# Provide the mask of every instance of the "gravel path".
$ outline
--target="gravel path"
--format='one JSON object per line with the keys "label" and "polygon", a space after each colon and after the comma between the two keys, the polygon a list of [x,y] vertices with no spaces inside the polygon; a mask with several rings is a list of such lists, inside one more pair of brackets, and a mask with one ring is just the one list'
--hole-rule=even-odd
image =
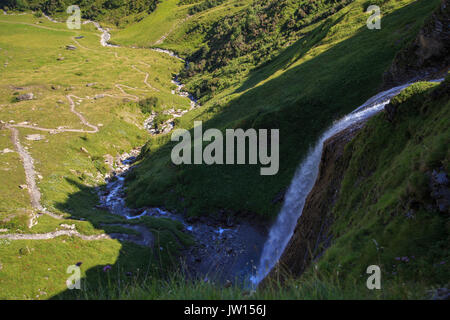
{"label": "gravel path", "polygon": [[139,232],[142,235],[138,236],[129,234],[115,233],[107,234],[91,235],[87,235],[81,234],[76,230],[57,230],[52,232],[37,234],[0,234],[0,239],[13,240],[47,240],[52,239],[63,236],[77,237],[83,240],[88,241],[102,240],[109,239],[109,240],[114,239],[122,241],[127,241],[135,243],[139,245],[151,247],[153,246],[153,234],[146,228],[142,226],[123,225],[110,225],[113,226],[120,226],[127,229],[131,229]]}

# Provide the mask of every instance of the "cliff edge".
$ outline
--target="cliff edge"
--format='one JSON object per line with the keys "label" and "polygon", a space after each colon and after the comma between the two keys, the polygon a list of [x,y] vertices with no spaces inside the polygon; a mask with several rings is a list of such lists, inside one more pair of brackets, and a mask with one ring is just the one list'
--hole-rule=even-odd
{"label": "cliff edge", "polygon": [[423,79],[429,80],[445,76],[449,69],[450,65],[450,0],[442,0],[441,4],[428,20],[415,39],[412,43],[397,54],[390,68],[384,75],[384,83],[383,88],[385,89],[402,84]]}

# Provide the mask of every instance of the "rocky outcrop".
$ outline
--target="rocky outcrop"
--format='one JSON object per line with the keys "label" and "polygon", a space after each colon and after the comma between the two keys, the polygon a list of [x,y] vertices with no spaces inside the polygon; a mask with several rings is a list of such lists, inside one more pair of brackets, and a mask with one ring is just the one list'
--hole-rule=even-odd
{"label": "rocky outcrop", "polygon": [[430,185],[431,192],[430,197],[433,199],[438,210],[443,213],[450,213],[450,182],[447,174],[444,170],[444,168],[440,168],[439,170],[433,170],[431,174]]}
{"label": "rocky outcrop", "polygon": [[440,6],[432,15],[425,24],[414,41],[408,46],[397,54],[390,68],[384,75],[384,88],[389,88],[401,84],[422,79],[433,79],[445,76],[449,69],[450,63],[450,0],[442,0]]}
{"label": "rocky outcrop", "polygon": [[299,275],[303,272],[313,259],[318,258],[330,244],[332,239],[328,232],[330,226],[333,220],[331,213],[334,204],[337,198],[342,180],[345,172],[348,166],[348,160],[344,159],[344,151],[345,147],[356,135],[366,122],[361,121],[337,134],[324,142],[324,146],[320,165],[319,174],[313,188],[307,197],[303,211],[298,221],[293,235],[278,263],[269,274],[263,282],[263,286],[270,278],[281,280],[286,277]]}

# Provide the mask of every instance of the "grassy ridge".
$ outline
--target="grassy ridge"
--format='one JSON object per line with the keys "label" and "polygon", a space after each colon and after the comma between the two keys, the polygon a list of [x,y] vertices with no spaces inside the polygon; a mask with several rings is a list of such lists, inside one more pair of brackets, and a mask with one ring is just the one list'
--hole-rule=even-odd
{"label": "grassy ridge", "polygon": [[[275,216],[280,205],[272,202],[288,185],[297,166],[319,135],[334,119],[349,112],[378,91],[381,84],[382,75],[399,49],[414,37],[423,22],[436,7],[439,1],[405,1],[387,1],[383,6],[382,30],[368,30],[366,26],[367,15],[364,11],[364,1],[356,1],[326,19],[306,27],[305,34],[297,42],[283,50],[268,63],[252,70],[251,65],[243,63],[242,57],[234,59],[217,71],[224,80],[233,76],[233,83],[218,90],[211,99],[205,102],[203,107],[188,114],[179,120],[178,126],[191,129],[194,120],[202,120],[205,128],[275,128],[280,128],[280,172],[275,176],[259,176],[259,166],[172,166],[170,158],[171,144],[168,136],[151,139],[146,146],[146,154],[141,167],[136,172],[135,179],[129,182],[128,202],[131,206],[162,205],[193,215],[214,213],[221,209],[237,212],[252,212],[268,218]],[[192,80],[192,88],[212,76],[207,73]]]}

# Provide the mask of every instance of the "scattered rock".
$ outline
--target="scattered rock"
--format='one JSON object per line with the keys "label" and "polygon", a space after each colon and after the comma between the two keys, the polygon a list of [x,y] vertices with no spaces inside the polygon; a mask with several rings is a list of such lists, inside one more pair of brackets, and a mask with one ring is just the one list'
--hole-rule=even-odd
{"label": "scattered rock", "polygon": [[28,186],[24,184],[20,185],[19,184],[19,188],[23,190],[26,189],[28,189]]}
{"label": "scattered rock", "polygon": [[8,148],[6,148],[2,150],[1,152],[2,154],[11,153],[15,151]]}
{"label": "scattered rock", "polygon": [[450,290],[447,288],[437,288],[439,289],[432,290],[428,292],[431,300],[449,300],[450,298]]}
{"label": "scattered rock", "polygon": [[58,56],[57,61],[62,61],[66,58],[62,57],[59,57]]}
{"label": "scattered rock", "polygon": [[112,155],[108,154],[104,155],[105,160],[104,161],[109,167],[112,171],[114,168],[114,159]]}
{"label": "scattered rock", "polygon": [[86,87],[91,87],[97,84],[95,83],[88,83],[87,82]]}
{"label": "scattered rock", "polygon": [[81,147],[80,150],[85,153],[88,154],[90,153],[87,151],[88,150],[83,147]]}
{"label": "scattered rock", "polygon": [[78,48],[76,46],[72,45],[66,45],[66,49],[69,50],[75,50]]}
{"label": "scattered rock", "polygon": [[76,228],[75,224],[70,225],[66,224],[62,224],[59,226],[65,229],[73,230],[77,229]]}
{"label": "scattered rock", "polygon": [[32,141],[39,141],[44,139],[45,137],[45,136],[38,134],[31,134],[26,136],[26,139]]}
{"label": "scattered rock", "polygon": [[439,211],[444,213],[449,211],[450,207],[450,196],[449,179],[445,171],[442,169],[440,170],[433,170],[431,177],[431,181],[430,185],[431,189],[431,196],[436,202],[437,208],[438,206]]}
{"label": "scattered rock", "polygon": [[33,100],[34,98],[34,94],[32,93],[24,93],[26,94],[22,94],[18,96],[17,95],[17,99],[18,101]]}

